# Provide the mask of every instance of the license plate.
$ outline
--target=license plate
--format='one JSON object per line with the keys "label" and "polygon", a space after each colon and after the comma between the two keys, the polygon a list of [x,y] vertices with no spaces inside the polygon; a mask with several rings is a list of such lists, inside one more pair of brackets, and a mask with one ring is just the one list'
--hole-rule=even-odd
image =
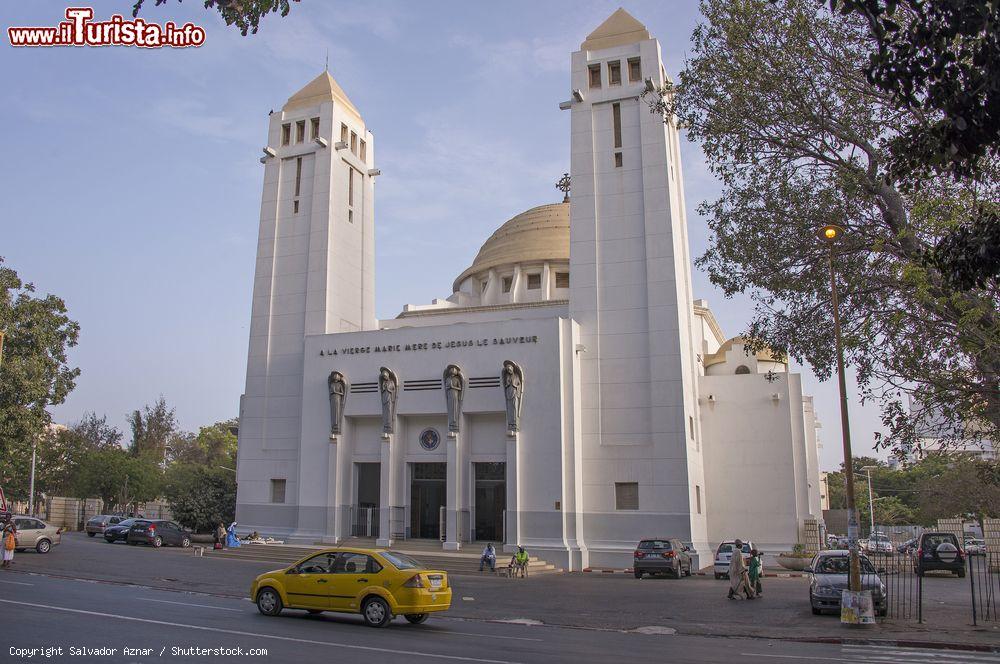
{"label": "license plate", "polygon": [[442,581],[441,577],[435,577],[429,577],[429,581],[431,589],[441,589]]}

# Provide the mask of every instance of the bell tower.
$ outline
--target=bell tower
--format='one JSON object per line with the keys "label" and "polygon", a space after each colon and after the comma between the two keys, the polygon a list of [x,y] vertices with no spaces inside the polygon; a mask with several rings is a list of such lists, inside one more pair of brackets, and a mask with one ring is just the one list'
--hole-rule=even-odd
{"label": "bell tower", "polygon": [[641,93],[662,88],[667,81],[659,45],[644,25],[620,8],[584,40],[579,51],[572,54],[571,100],[561,105],[571,111],[571,134],[570,315],[580,324],[581,432],[584,471],[582,481],[584,532],[592,565],[634,543],[655,522],[659,529],[704,547],[707,536],[700,494],[704,485],[698,420],[696,351],[692,344],[692,302],[689,253],[677,125],[650,111]]}
{"label": "bell tower", "polygon": [[374,302],[374,221],[373,210],[374,146],[361,114],[327,70],[290,97],[280,112],[271,112],[263,158],[264,172],[245,389],[240,414],[237,520],[279,532],[305,531],[325,529],[325,518],[318,515],[321,508],[299,504],[300,425],[305,335],[376,329]]}

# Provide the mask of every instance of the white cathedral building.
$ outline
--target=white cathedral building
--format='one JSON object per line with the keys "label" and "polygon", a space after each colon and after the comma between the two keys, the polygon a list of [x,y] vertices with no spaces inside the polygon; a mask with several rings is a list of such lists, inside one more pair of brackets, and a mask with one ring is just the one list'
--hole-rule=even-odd
{"label": "white cathedral building", "polygon": [[294,541],[338,543],[360,537],[404,549],[404,540],[426,538],[454,551],[483,540],[519,545],[565,569],[628,565],[640,537],[674,537],[691,543],[703,564],[709,564],[714,547],[725,538],[751,538],[765,551],[785,550],[801,539],[806,522],[821,515],[815,413],[798,376],[768,353],[748,354],[740,338],[726,338],[704,300],[694,300],[677,125],[650,113],[640,94],[667,81],[657,40],[637,20],[619,8],[572,53],[569,87],[571,190],[570,201],[536,206],[503,223],[485,242],[470,267],[457,267],[451,296],[428,305],[408,305],[394,320],[375,319],[374,179],[379,175],[372,136],[361,113],[327,71],[319,75],[271,115],[267,141],[245,393],[240,402],[237,519],[242,527]]}

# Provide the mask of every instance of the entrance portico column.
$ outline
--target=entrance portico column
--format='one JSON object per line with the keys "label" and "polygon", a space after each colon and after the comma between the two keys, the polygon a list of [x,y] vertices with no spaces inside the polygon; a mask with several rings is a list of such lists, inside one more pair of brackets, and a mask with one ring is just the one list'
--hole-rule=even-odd
{"label": "entrance portico column", "polygon": [[460,434],[456,432],[449,432],[446,439],[447,451],[446,517],[446,539],[443,546],[445,550],[458,551],[461,547],[461,520],[460,516],[462,505],[461,478],[462,465],[460,451]]}
{"label": "entrance portico column", "polygon": [[519,542],[518,517],[518,494],[517,467],[518,433],[508,434],[506,445],[506,462],[505,466],[506,478],[506,508],[504,526],[504,551],[514,551]]}
{"label": "entrance portico column", "polygon": [[395,489],[393,482],[392,462],[395,455],[393,451],[394,443],[392,434],[383,434],[380,446],[380,498],[379,521],[379,534],[375,545],[381,547],[390,547],[392,543],[391,522],[391,508],[395,500]]}
{"label": "entrance portico column", "polygon": [[346,539],[350,531],[350,499],[349,494],[351,462],[350,447],[348,440],[352,433],[351,427],[346,423],[350,420],[345,418],[344,431],[340,434],[330,436],[330,447],[329,452],[330,464],[328,480],[328,503],[327,536],[323,538],[324,542],[339,544]]}

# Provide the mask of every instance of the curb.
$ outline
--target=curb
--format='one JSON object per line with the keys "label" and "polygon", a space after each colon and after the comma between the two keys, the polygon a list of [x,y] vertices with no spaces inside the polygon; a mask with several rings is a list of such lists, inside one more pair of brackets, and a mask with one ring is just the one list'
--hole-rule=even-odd
{"label": "curb", "polygon": [[[634,571],[633,568],[616,569],[614,568],[591,568],[587,567],[579,571],[586,573],[611,574],[625,574],[632,575]],[[807,575],[800,572],[765,572],[761,578],[801,578]],[[714,575],[714,572],[692,571],[691,576],[709,576]]]}

